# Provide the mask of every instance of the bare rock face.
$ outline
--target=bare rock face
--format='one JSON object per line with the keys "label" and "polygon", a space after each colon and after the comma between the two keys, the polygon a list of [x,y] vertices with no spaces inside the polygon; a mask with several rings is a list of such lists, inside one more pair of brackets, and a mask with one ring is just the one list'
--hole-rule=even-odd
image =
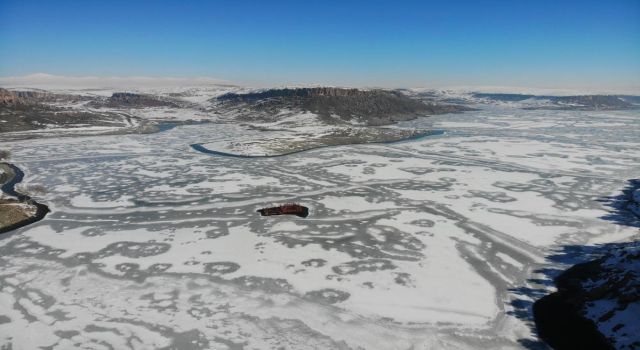
{"label": "bare rock face", "polygon": [[640,338],[639,325],[635,322],[640,304],[640,241],[616,245],[601,258],[573,266],[555,279],[558,291],[542,298],[534,304],[534,314],[539,335],[555,349],[591,348],[596,349],[635,349],[640,347]]}
{"label": "bare rock face", "polygon": [[[555,277],[554,282],[558,290],[536,301],[533,306],[534,318],[539,336],[555,349],[640,349],[640,325],[638,321],[640,306],[640,240],[621,243],[613,243],[585,248],[584,252],[594,259],[577,264]],[[612,205],[622,213],[630,215],[623,218],[625,224],[639,228],[640,212],[636,211],[640,202],[640,180],[634,179]]]}
{"label": "bare rock face", "polygon": [[13,91],[2,88],[0,88],[0,107],[4,107],[6,109],[21,109],[37,106],[40,108],[45,108],[39,103],[53,101],[55,94],[41,91]]}
{"label": "bare rock face", "polygon": [[5,89],[4,88],[0,88],[0,106],[13,107],[13,106],[22,105],[26,103],[26,101],[13,92]]}
{"label": "bare rock face", "polygon": [[329,87],[316,87],[318,88],[270,89],[265,91],[243,94],[229,93],[218,97],[218,100],[232,100],[253,101],[271,98],[309,98],[325,96],[326,97],[344,97],[362,95],[367,95],[371,91],[361,91],[357,89],[348,89]]}
{"label": "bare rock face", "polygon": [[133,108],[156,107],[179,107],[176,102],[151,95],[120,92],[115,92],[105,102],[103,106],[117,108]]}
{"label": "bare rock face", "polygon": [[31,90],[25,91],[11,91],[6,89],[0,88],[0,106],[9,107],[23,107],[27,105],[33,106],[37,105],[41,108],[45,108],[49,103],[64,102],[71,102],[88,101],[92,99],[91,97],[78,95],[55,93],[44,91]]}
{"label": "bare rock face", "polygon": [[218,97],[212,101],[231,108],[235,106],[249,107],[254,117],[259,117],[261,113],[265,115],[274,114],[283,109],[289,109],[307,111],[317,114],[329,121],[354,121],[371,125],[382,125],[391,124],[398,121],[414,119],[419,116],[463,111],[469,108],[455,105],[433,104],[427,104],[409,97],[397,91],[379,90],[364,90],[327,87],[319,87],[315,88],[274,89],[244,94],[229,93]]}
{"label": "bare rock face", "polygon": [[37,91],[11,91],[6,89],[0,88],[0,105],[5,106],[14,106],[30,104],[34,104],[46,99],[51,96],[53,96],[53,94]]}
{"label": "bare rock face", "polygon": [[[56,105],[57,102],[69,102],[86,101],[87,97],[75,95],[59,94],[42,91],[13,91],[0,88],[0,119],[5,122],[0,124],[0,134],[11,132],[11,133],[38,130],[62,128],[64,129],[83,128],[89,125],[99,127],[118,127],[127,128],[138,124],[142,130],[144,123],[137,117],[111,111],[105,112],[96,112],[91,110],[70,108],[63,105]],[[19,135],[1,136],[4,138],[11,137],[16,139],[34,137],[34,133]]]}
{"label": "bare rock face", "polygon": [[34,102],[41,100],[45,100],[49,99],[54,96],[54,94],[46,92],[36,91],[14,91],[13,93],[18,97],[22,99],[27,101]]}

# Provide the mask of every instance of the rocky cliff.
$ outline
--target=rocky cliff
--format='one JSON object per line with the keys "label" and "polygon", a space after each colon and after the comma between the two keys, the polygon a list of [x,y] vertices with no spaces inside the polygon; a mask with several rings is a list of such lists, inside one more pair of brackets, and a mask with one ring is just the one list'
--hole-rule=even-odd
{"label": "rocky cliff", "polygon": [[41,108],[46,107],[43,105],[57,102],[64,103],[73,103],[81,101],[88,101],[92,99],[91,97],[78,95],[55,93],[39,90],[33,90],[17,91],[0,88],[0,106],[11,106],[13,107],[29,105],[35,105],[39,104]]}
{"label": "rocky cliff", "polygon": [[121,92],[115,92],[105,101],[94,103],[94,106],[116,108],[133,108],[156,107],[178,107],[177,102],[151,95]]}
{"label": "rocky cliff", "polygon": [[543,298],[534,305],[534,312],[540,336],[556,349],[640,349],[640,323],[638,319],[640,312],[640,241],[615,246],[601,258],[574,266],[556,278],[557,292]]}
{"label": "rocky cliff", "polygon": [[3,88],[0,88],[0,106],[9,106],[9,107],[13,106],[22,105],[26,103],[26,101],[18,96],[17,94],[11,91],[7,90]]}
{"label": "rocky cliff", "polygon": [[[558,291],[544,297],[536,302],[533,308],[534,316],[539,335],[543,339],[555,349],[640,349],[640,241],[607,245],[596,259],[575,265],[554,279]],[[627,204],[622,207],[640,217],[640,188],[632,188],[627,191]]]}
{"label": "rocky cliff", "polygon": [[306,111],[321,115],[326,121],[333,122],[348,121],[373,125],[380,125],[391,124],[398,121],[414,119],[419,116],[463,111],[469,109],[463,106],[440,104],[427,104],[409,97],[397,91],[379,90],[364,90],[327,87],[319,87],[317,88],[274,89],[244,94],[229,93],[218,97],[212,101],[224,107],[248,107],[252,115],[247,114],[246,118],[267,118],[269,114],[273,115],[284,109]]}

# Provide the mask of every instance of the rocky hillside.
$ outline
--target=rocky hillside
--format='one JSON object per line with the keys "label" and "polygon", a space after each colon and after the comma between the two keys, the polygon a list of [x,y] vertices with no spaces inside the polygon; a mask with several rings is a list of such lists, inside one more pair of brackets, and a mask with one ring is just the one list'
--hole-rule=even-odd
{"label": "rocky hillside", "polygon": [[13,92],[5,89],[4,88],[0,88],[0,107],[11,107],[19,105],[22,105],[26,103],[26,101]]}
{"label": "rocky hillside", "polygon": [[640,188],[638,188],[633,191],[631,195],[632,199],[628,205],[628,209],[633,212],[633,213],[639,217],[640,217]]}
{"label": "rocky hillside", "polygon": [[442,104],[427,104],[411,98],[397,91],[345,89],[341,88],[321,87],[315,88],[273,89],[243,94],[231,93],[219,96],[211,101],[224,108],[236,108],[240,111],[244,109],[245,119],[257,118],[267,119],[283,110],[298,110],[315,113],[322,117],[326,121],[335,123],[344,122],[352,122],[370,125],[382,125],[391,124],[397,121],[414,119],[419,116],[463,111],[468,109],[462,106]]}
{"label": "rocky hillside", "polygon": [[602,258],[591,263],[592,273],[587,280],[575,281],[580,283],[580,298],[584,304],[584,311],[587,317],[596,323],[599,330],[617,349],[640,349],[640,242],[634,242],[616,248]]}
{"label": "rocky hillside", "polygon": [[91,104],[96,107],[123,108],[134,108],[157,107],[179,107],[178,103],[174,101],[154,95],[119,92],[114,92],[112,96],[103,101],[97,101]]}
{"label": "rocky hillside", "polygon": [[634,242],[613,247],[609,253],[596,260],[576,265],[557,277],[555,281],[559,291],[541,299],[534,307],[538,329],[541,337],[556,349],[636,349],[640,348],[640,323],[638,319],[640,312],[640,242]]}
{"label": "rocky hillside", "polygon": [[0,106],[11,107],[40,104],[44,107],[42,104],[59,103],[73,103],[81,101],[90,101],[92,97],[76,95],[56,93],[40,90],[35,90],[17,91],[0,88]]}
{"label": "rocky hillside", "polygon": [[[558,291],[544,297],[535,303],[533,308],[535,320],[539,335],[555,349],[640,349],[640,240],[627,243],[613,244],[597,259],[573,266],[554,280]],[[629,203],[624,207],[640,217],[640,189],[630,190]]]}
{"label": "rocky hillside", "polygon": [[472,97],[480,100],[501,102],[505,103],[524,102],[528,103],[522,106],[527,109],[549,109],[572,110],[619,110],[636,108],[640,107],[637,96],[609,95],[586,95],[564,96],[551,96],[523,94],[493,93],[473,93]]}
{"label": "rocky hillside", "polygon": [[[64,106],[70,102],[84,101],[88,97],[72,95],[51,93],[42,91],[13,91],[0,88],[0,133],[5,140],[28,138],[46,135],[45,131],[58,132],[58,135],[76,130],[80,133],[105,133],[114,132],[120,129],[138,132],[147,130],[149,125],[137,117],[126,114],[109,111],[105,112],[98,112],[87,109],[77,109]],[[38,133],[28,133],[37,129]],[[61,106],[55,103],[63,102]],[[12,133],[10,135],[2,133]]]}

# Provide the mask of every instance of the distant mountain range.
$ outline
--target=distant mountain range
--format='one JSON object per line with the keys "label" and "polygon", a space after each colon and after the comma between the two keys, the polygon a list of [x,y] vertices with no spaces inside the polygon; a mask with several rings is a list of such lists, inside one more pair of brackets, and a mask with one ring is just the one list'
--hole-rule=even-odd
{"label": "distant mountain range", "polygon": [[587,95],[565,96],[552,96],[519,94],[487,93],[474,93],[471,95],[475,98],[503,102],[521,102],[529,100],[534,101],[548,101],[547,105],[524,107],[528,109],[628,109],[640,107],[640,96],[622,95]]}

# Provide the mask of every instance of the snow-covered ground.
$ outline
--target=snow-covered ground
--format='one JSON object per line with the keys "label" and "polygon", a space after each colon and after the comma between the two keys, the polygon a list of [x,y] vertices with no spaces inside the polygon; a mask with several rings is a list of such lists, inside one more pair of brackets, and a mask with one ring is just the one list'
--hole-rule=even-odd
{"label": "snow-covered ground", "polygon": [[[520,348],[535,339],[530,320],[516,311],[513,300],[530,301],[534,298],[519,291],[549,288],[536,283],[537,269],[549,267],[546,257],[558,246],[629,240],[638,229],[602,219],[610,209],[597,199],[617,194],[640,170],[640,120],[636,112],[523,111],[515,109],[493,108],[479,111],[414,120],[400,126],[448,130],[446,134],[404,143],[329,147],[276,158],[239,159],[200,153],[188,146],[196,142],[213,144],[232,138],[248,142],[261,132],[230,124],[187,125],[157,134],[84,137],[32,140],[0,144],[12,152],[12,161],[25,171],[25,184],[42,184],[49,192],[36,198],[53,210],[44,220],[0,238],[0,343],[11,343],[14,349],[48,348],[63,349],[82,344],[88,346],[207,349],[255,348],[342,349]],[[311,208],[310,217],[261,217],[254,211],[271,203],[297,201]]]}
{"label": "snow-covered ground", "polygon": [[602,334],[613,342],[616,349],[637,349],[640,339],[640,325],[637,318],[640,313],[640,244],[635,242],[622,246],[613,248],[603,258],[597,269],[598,273],[581,282],[584,293],[593,296],[585,306],[585,315],[594,322]]}

